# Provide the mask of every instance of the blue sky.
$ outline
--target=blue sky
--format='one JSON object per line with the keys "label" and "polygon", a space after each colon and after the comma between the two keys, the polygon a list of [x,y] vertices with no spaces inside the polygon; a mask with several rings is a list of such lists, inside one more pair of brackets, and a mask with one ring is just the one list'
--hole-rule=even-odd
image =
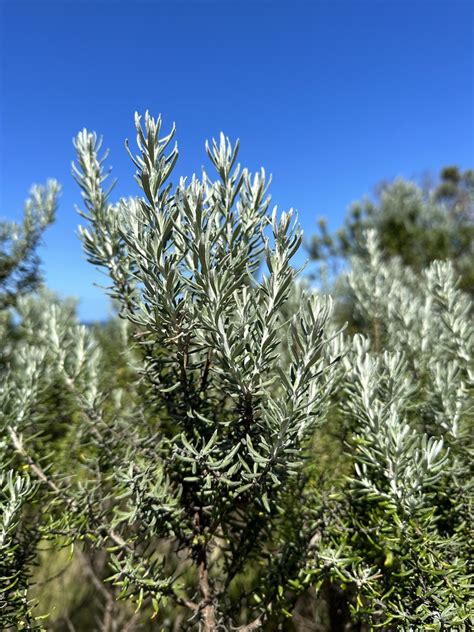
{"label": "blue sky", "polygon": [[129,1],[44,1],[0,0],[0,144],[0,213],[3,218],[18,219],[30,184],[55,176],[64,186],[57,222],[47,233],[41,251],[47,284],[61,294],[80,297],[80,316],[87,321],[106,317],[109,301],[94,284],[103,280],[84,259],[76,232],[79,220],[73,205],[81,200],[70,174],[73,136],[83,127],[98,131],[111,151],[111,163],[119,180],[116,195],[137,194],[132,167],[122,144],[126,137],[133,138],[133,111],[163,113],[165,128],[176,121],[180,154],[176,175],[189,175],[205,164],[204,141],[223,130],[230,138],[241,138],[240,162],[253,170],[262,166],[273,175],[272,196],[279,209],[297,208],[306,236],[314,232],[318,216],[325,215],[331,228],[338,228],[349,204],[371,190],[380,179],[436,173],[443,164],[473,165],[473,3],[465,1],[405,0],[308,2],[259,0]]}

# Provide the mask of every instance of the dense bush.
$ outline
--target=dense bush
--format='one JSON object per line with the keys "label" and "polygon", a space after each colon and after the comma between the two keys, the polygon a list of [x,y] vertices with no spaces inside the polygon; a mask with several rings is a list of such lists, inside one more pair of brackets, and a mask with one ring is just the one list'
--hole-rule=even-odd
{"label": "dense bush", "polygon": [[435,260],[450,259],[460,279],[461,287],[472,295],[474,288],[474,170],[461,171],[456,167],[445,167],[441,172],[438,184],[428,182],[422,187],[418,183],[398,178],[392,182],[383,182],[377,189],[377,196],[375,200],[368,197],[351,205],[342,227],[332,235],[328,232],[325,219],[320,219],[318,232],[309,240],[308,248],[311,259],[318,263],[319,271],[327,273],[338,268],[344,260],[353,256],[364,256],[364,232],[370,229],[376,230],[384,260],[398,255],[406,266],[417,272],[421,272]]}
{"label": "dense bush", "polygon": [[[45,293],[21,297],[10,291],[2,316],[4,359],[0,372],[1,436],[0,620],[3,629],[70,629],[332,630],[372,628],[412,630],[468,629],[472,622],[472,436],[473,338],[469,296],[460,291],[453,263],[446,261],[416,268],[387,255],[377,230],[362,232],[347,281],[358,334],[340,330],[329,299],[298,280],[290,261],[302,242],[294,212],[270,212],[264,171],[252,176],[237,164],[237,146],[223,136],[206,148],[216,175],[169,183],[178,155],[172,133],[161,139],[161,120],[136,117],[138,155],[131,154],[142,196],[112,203],[99,139],[85,130],[76,137],[77,163],[73,171],[82,191],[86,225],[80,232],[89,261],[109,274],[109,291],[121,315],[102,328],[79,325],[72,306]],[[58,596],[58,576],[68,588]]]}

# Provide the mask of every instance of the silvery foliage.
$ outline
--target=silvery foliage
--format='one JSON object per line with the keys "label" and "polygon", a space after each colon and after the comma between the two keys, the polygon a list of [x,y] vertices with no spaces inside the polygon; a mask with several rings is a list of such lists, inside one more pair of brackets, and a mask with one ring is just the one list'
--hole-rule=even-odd
{"label": "silvery foliage", "polygon": [[0,535],[0,621],[4,629],[14,625],[19,625],[27,626],[31,621],[30,606],[27,596],[28,574],[28,564],[31,560],[29,547],[27,541],[28,535],[21,525],[21,517],[24,506],[34,493],[35,489],[33,484],[26,475],[22,475],[10,469],[0,471],[0,510],[1,514]]}
{"label": "silvery foliage", "polygon": [[79,325],[70,306],[58,300],[43,290],[39,295],[17,297],[15,310],[11,314],[15,322],[15,336],[11,337],[4,328],[2,332],[10,341],[6,347],[0,375],[0,505],[1,511],[0,534],[0,628],[9,629],[34,629],[41,627],[28,596],[30,573],[36,554],[36,546],[39,539],[48,536],[54,523],[52,508],[63,494],[60,488],[54,480],[57,456],[51,461],[51,448],[48,444],[48,428],[57,433],[55,425],[59,416],[56,388],[70,393],[78,408],[94,398],[97,370],[97,354],[94,343],[85,327]]}
{"label": "silvery foliage", "polygon": [[25,204],[22,224],[0,221],[0,477],[0,623],[3,630],[10,626],[27,627],[32,625],[31,608],[27,597],[28,569],[34,550],[34,539],[23,519],[25,506],[35,493],[35,484],[30,479],[28,473],[17,468],[14,459],[14,452],[9,431],[11,423],[20,424],[27,419],[31,401],[38,388],[36,378],[42,353],[22,348],[15,358],[16,367],[12,367],[12,346],[8,338],[12,320],[6,308],[15,303],[20,295],[34,287],[39,282],[38,267],[35,249],[45,228],[53,221],[60,187],[55,181],[49,181],[46,187],[34,186]]}
{"label": "silvery foliage", "polygon": [[368,228],[376,231],[386,255],[390,256],[399,251],[404,263],[418,270],[431,261],[437,250],[440,258],[451,257],[457,273],[463,277],[466,285],[471,275],[473,251],[472,246],[472,214],[469,210],[470,183],[465,191],[458,191],[459,198],[453,207],[448,196],[440,199],[440,186],[426,191],[415,183],[398,178],[392,182],[384,184],[379,190],[377,203],[367,197],[351,205],[343,226],[334,235],[328,234],[325,220],[321,219],[319,234],[312,237],[308,245],[311,257],[319,262],[320,272],[324,277],[329,274],[329,279],[334,280],[334,273],[342,270],[341,264],[351,256],[364,253],[363,234]]}
{"label": "silvery foliage", "polygon": [[395,260],[383,261],[374,230],[366,234],[367,257],[353,260],[349,281],[355,297],[357,309],[372,326],[372,336],[355,335],[344,358],[346,391],[340,409],[351,437],[349,455],[353,464],[339,525],[331,552],[322,555],[327,565],[333,568],[336,580],[350,586],[357,598],[353,608],[375,626],[394,626],[398,629],[468,629],[472,621],[472,546],[470,528],[473,522],[472,445],[473,332],[470,300],[457,288],[452,266],[449,262],[436,262],[419,277]]}
{"label": "silvery foliage", "polygon": [[35,252],[44,231],[54,220],[60,188],[59,184],[54,180],[49,180],[45,186],[36,185],[31,188],[30,195],[24,204],[24,214],[22,222],[0,221],[0,311],[13,304],[19,295],[33,291],[40,281],[40,277],[38,269],[39,261]]}
{"label": "silvery foliage", "polygon": [[[215,181],[204,170],[201,178],[180,179],[174,188],[168,180],[178,157],[177,146],[170,149],[174,131],[161,139],[161,120],[146,114],[144,121],[136,114],[138,156],[129,151],[143,197],[109,202],[110,190],[103,187],[107,174],[98,137],[84,130],[75,139],[78,161],[73,170],[82,192],[88,226],[80,229],[88,259],[107,271],[112,282],[108,292],[121,304],[121,316],[131,324],[142,358],[138,368],[157,416],[150,421],[146,400],[126,423],[116,418],[116,450],[125,456],[109,474],[122,491],[121,503],[106,530],[109,535],[113,529],[117,545],[115,581],[123,587],[123,595],[141,601],[172,599],[191,608],[195,621],[208,630],[238,622],[238,611],[230,612],[229,585],[259,557],[263,566],[259,573],[262,587],[279,564],[284,577],[285,550],[270,551],[269,546],[282,518],[281,498],[296,482],[304,460],[304,444],[324,417],[333,382],[335,357],[328,357],[326,326],[332,309],[330,300],[302,290],[296,312],[284,317],[285,305],[290,305],[296,273],[289,263],[302,242],[293,211],[268,213],[267,183],[264,171],[252,176],[237,164],[238,142],[234,146],[221,134],[219,141],[206,144],[207,154],[218,176]],[[244,597],[258,625],[283,597],[271,583],[258,603]],[[185,594],[174,573],[182,572],[184,564],[198,571],[190,594]],[[168,538],[173,545],[170,556],[161,554],[157,538]]]}

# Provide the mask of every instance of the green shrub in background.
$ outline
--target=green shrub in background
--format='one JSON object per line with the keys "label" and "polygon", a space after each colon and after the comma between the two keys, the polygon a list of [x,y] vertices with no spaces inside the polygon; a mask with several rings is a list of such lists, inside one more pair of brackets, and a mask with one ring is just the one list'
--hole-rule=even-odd
{"label": "green shrub in background", "polygon": [[337,300],[337,320],[348,323],[351,332],[365,331],[369,325],[355,306],[355,298],[347,282],[347,275],[340,273],[349,265],[352,257],[366,257],[364,234],[368,230],[375,230],[380,245],[381,257],[385,262],[397,256],[404,266],[419,274],[437,260],[449,260],[452,264],[461,289],[473,297],[474,293],[474,171],[470,169],[463,171],[456,167],[445,167],[441,171],[438,183],[428,181],[424,186],[399,178],[391,182],[384,182],[378,186],[375,201],[367,197],[351,205],[342,227],[333,234],[328,231],[324,218],[319,220],[319,230],[310,239],[307,244],[309,256],[314,263],[314,276],[328,283],[328,290]]}
{"label": "green shrub in background", "polygon": [[[144,123],[136,116],[138,155],[131,154],[142,196],[111,203],[98,137],[83,130],[74,141],[78,157],[74,172],[82,191],[86,221],[81,235],[89,261],[105,270],[121,316],[103,328],[80,326],[71,306],[44,295],[16,300],[16,318],[9,318],[8,358],[0,375],[3,496],[0,620],[4,629],[104,630],[349,630],[353,629],[468,630],[472,622],[472,434],[473,338],[469,299],[458,287],[453,264],[437,262],[417,268],[387,255],[378,232],[362,232],[348,279],[353,315],[363,330],[354,336],[339,329],[329,300],[298,281],[290,262],[302,240],[293,213],[270,212],[264,171],[252,177],[237,164],[237,149],[224,136],[206,148],[216,175],[169,183],[178,155],[172,133],[161,139],[161,120],[146,115]],[[33,589],[27,592],[38,541],[42,551]],[[72,563],[65,552],[68,544],[75,546]],[[68,594],[57,596],[60,585]]]}
{"label": "green shrub in background", "polygon": [[383,260],[400,256],[403,264],[420,273],[436,259],[451,260],[460,279],[461,287],[472,295],[474,287],[474,170],[470,169],[463,171],[456,167],[446,167],[441,170],[438,184],[430,182],[421,187],[417,183],[398,178],[392,182],[383,182],[377,189],[377,197],[375,201],[367,197],[351,205],[342,227],[334,234],[329,233],[324,219],[319,219],[319,232],[310,238],[308,245],[309,256],[322,270],[338,270],[342,262],[354,256],[364,256],[364,233],[371,228],[377,232]]}
{"label": "green shrub in background", "polygon": [[54,219],[59,188],[55,181],[49,181],[46,187],[34,186],[25,204],[23,223],[0,222],[0,441],[0,618],[3,629],[23,621],[25,626],[30,626],[32,621],[31,609],[27,594],[28,580],[38,538],[35,520],[23,519],[28,512],[28,504],[36,489],[36,484],[22,467],[16,467],[11,436],[13,426],[24,423],[28,418],[32,401],[39,392],[37,378],[43,358],[41,353],[22,344],[15,344],[14,328],[8,307],[16,304],[23,295],[35,289],[40,284],[39,265],[36,249],[43,232]]}

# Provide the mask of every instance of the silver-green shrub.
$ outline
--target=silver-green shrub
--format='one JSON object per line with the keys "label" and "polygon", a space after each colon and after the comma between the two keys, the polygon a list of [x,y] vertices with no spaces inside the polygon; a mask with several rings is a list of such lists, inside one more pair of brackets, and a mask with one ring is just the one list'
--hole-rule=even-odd
{"label": "silver-green shrub", "polygon": [[56,180],[49,180],[46,186],[33,186],[24,206],[24,215],[21,223],[4,221],[0,221],[0,311],[15,303],[17,297],[35,289],[40,282],[39,261],[36,251],[44,231],[54,220],[60,188]]}
{"label": "silver-green shrub", "polygon": [[[327,336],[325,330],[331,311],[330,300],[303,291],[295,313],[284,317],[296,275],[289,262],[302,241],[293,212],[267,214],[269,203],[264,171],[253,176],[236,164],[238,145],[233,146],[223,135],[206,149],[218,177],[214,181],[204,170],[201,178],[181,179],[174,188],[167,182],[178,157],[176,146],[168,151],[174,132],[161,139],[161,121],[146,114],[144,123],[136,116],[138,156],[131,154],[142,196],[111,204],[103,183],[106,175],[97,135],[82,131],[75,141],[79,164],[73,169],[82,190],[88,226],[80,231],[90,261],[106,269],[112,282],[110,293],[120,304],[122,317],[129,321],[142,359],[137,368],[149,391],[146,402],[115,421],[114,466],[107,476],[120,500],[111,510],[103,528],[115,534],[114,581],[122,586],[123,595],[139,601],[151,600],[157,610],[161,601],[170,599],[189,608],[196,623],[207,630],[244,623],[255,628],[285,607],[285,565],[300,563],[290,555],[291,543],[278,536],[286,518],[282,506],[289,491],[299,486],[309,437],[323,420],[333,384],[334,358],[326,358]],[[179,575],[185,572],[193,578],[187,592],[180,584]],[[251,571],[256,577],[249,587],[239,587],[243,576]],[[156,413],[150,420],[148,406]],[[238,592],[237,602],[228,595]]]}
{"label": "silver-green shrub", "polygon": [[59,301],[48,292],[43,291],[39,295],[17,297],[13,315],[15,336],[10,338],[4,365],[0,373],[0,471],[1,483],[0,502],[1,506],[0,619],[3,629],[34,629],[40,626],[28,594],[28,587],[37,553],[36,548],[40,538],[52,538],[61,527],[63,509],[70,509],[75,501],[67,492],[69,486],[64,477],[71,474],[71,458],[74,454],[81,426],[75,419],[84,405],[96,392],[98,355],[94,343],[87,329],[78,323],[71,305]]}
{"label": "silver-green shrub", "polygon": [[[316,561],[331,569],[333,581],[342,586],[357,618],[368,623],[371,628],[414,630],[468,629],[472,622],[472,527],[473,521],[472,444],[473,334],[470,300],[458,288],[450,262],[435,262],[420,278],[397,260],[383,262],[375,231],[366,233],[367,256],[353,260],[349,281],[356,307],[371,326],[366,335],[347,340],[344,361],[343,393],[338,406],[347,434],[347,458],[351,468],[346,484],[335,485],[339,499],[334,516],[322,538],[328,548],[318,551]],[[323,576],[321,566],[316,564],[308,573],[320,583]]]}
{"label": "silver-green shrub", "polygon": [[46,187],[34,186],[25,205],[24,217],[22,224],[0,221],[0,620],[2,629],[22,629],[35,626],[27,591],[31,563],[34,559],[37,533],[32,520],[25,517],[29,503],[35,494],[37,486],[23,466],[15,461],[14,430],[30,422],[35,400],[41,389],[39,378],[44,357],[42,350],[16,343],[11,335],[13,330],[11,306],[19,303],[23,295],[38,286],[40,280],[36,248],[45,229],[53,221],[60,187],[55,181],[49,181]]}
{"label": "silver-green shrub", "polygon": [[109,275],[108,292],[119,307],[121,321],[112,325],[115,367],[101,332],[78,324],[71,304],[58,301],[44,291],[36,296],[16,296],[2,312],[5,342],[0,377],[0,503],[3,518],[0,527],[0,620],[3,628],[33,629],[37,625],[27,593],[38,539],[75,544],[77,555],[92,561],[94,548],[103,556],[102,575],[87,573],[105,604],[100,629],[115,629],[113,600],[118,597],[136,606],[141,625],[152,617],[160,627],[203,630],[291,629],[301,604],[315,594],[316,611],[335,608],[353,618],[327,624],[325,628],[407,630],[468,630],[472,623],[472,439],[473,337],[470,300],[459,288],[450,262],[436,262],[421,273],[382,255],[375,231],[366,233],[364,251],[352,261],[348,284],[353,304],[364,330],[355,335],[338,330],[330,300],[299,281],[290,261],[302,242],[294,212],[271,211],[264,170],[253,176],[237,164],[238,147],[223,136],[206,147],[216,177],[207,173],[170,184],[178,156],[173,132],[161,138],[161,118],[136,117],[138,155],[130,151],[141,196],[113,201],[100,139],[85,130],[77,135],[74,175],[82,191],[85,226],[79,231],[89,260]]}

